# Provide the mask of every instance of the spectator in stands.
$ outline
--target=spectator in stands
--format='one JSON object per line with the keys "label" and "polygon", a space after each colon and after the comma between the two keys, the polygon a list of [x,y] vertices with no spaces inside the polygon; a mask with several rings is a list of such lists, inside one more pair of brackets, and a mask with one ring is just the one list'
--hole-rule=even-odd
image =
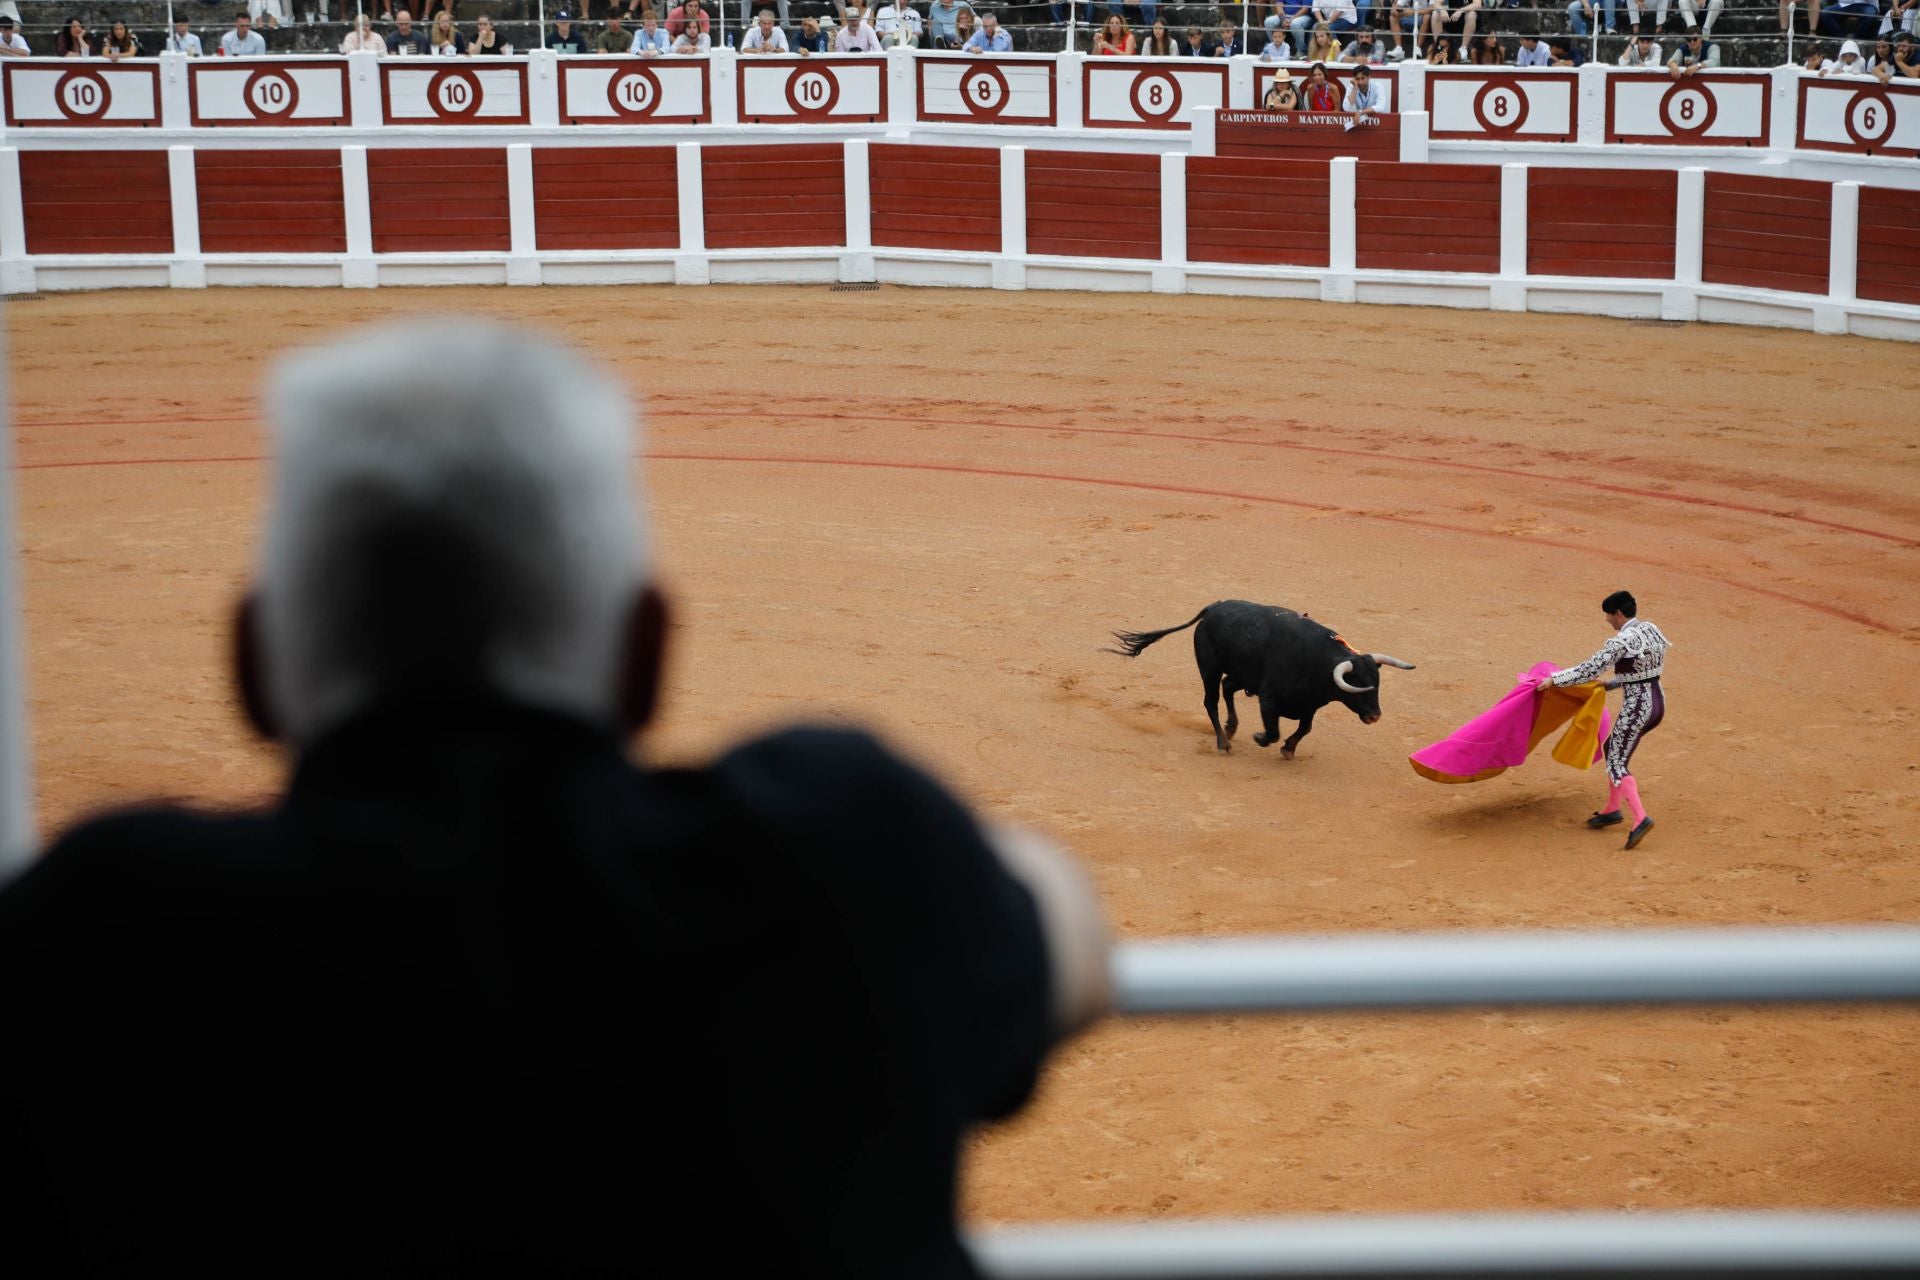
{"label": "spectator in stands", "polygon": [[1429,40],[1425,53],[1425,59],[1431,65],[1455,65],[1452,40],[1444,35]]}
{"label": "spectator in stands", "polygon": [[1527,32],[1520,35],[1518,48],[1515,52],[1514,63],[1516,67],[1550,66],[1551,56],[1546,46],[1535,33]]}
{"label": "spectator in stands", "polygon": [[1820,69],[1820,75],[1825,76],[1850,77],[1867,75],[1866,65],[1860,54],[1858,43],[1852,39],[1847,39],[1841,43],[1839,54],[1836,59],[1824,62]]}
{"label": "spectator in stands", "polygon": [[691,19],[696,19],[702,33],[711,34],[711,17],[704,10],[700,0],[684,0],[684,3],[672,9],[668,14],[665,25],[669,37],[677,41],[683,30],[686,23]]}
{"label": "spectator in stands", "polygon": [[1384,92],[1371,81],[1372,71],[1368,64],[1360,64],[1353,72],[1342,106],[1345,111],[1357,115],[1366,116],[1373,115],[1384,109]]}
{"label": "spectator in stands", "polygon": [[84,23],[77,17],[69,17],[56,37],[56,56],[63,58],[87,58],[93,56],[94,44]]}
{"label": "spectator in stands", "polygon": [[340,52],[346,54],[365,52],[384,54],[387,50],[386,38],[374,30],[371,15],[361,11],[356,17],[351,29],[340,45]]}
{"label": "spectator in stands", "polygon": [[414,27],[410,11],[404,8],[397,11],[395,17],[395,29],[387,34],[386,41],[389,53],[404,56],[426,56],[431,52],[426,33]]}
{"label": "spectator in stands", "polygon": [[1282,66],[1273,75],[1263,100],[1264,109],[1274,111],[1292,111],[1298,108],[1298,95],[1289,70]]}
{"label": "spectator in stands", "polygon": [[876,34],[864,20],[865,16],[857,6],[849,6],[846,12],[846,21],[835,35],[834,48],[835,53],[879,52],[880,48]]}
{"label": "spectator in stands", "polygon": [[1163,19],[1155,18],[1150,33],[1142,42],[1140,51],[1141,56],[1154,57],[1172,57],[1178,55],[1177,43],[1171,36]]}
{"label": "spectator in stands", "polygon": [[1867,73],[1884,84],[1892,78],[1895,72],[1893,57],[1893,46],[1891,40],[1883,36],[1876,40],[1873,50],[1867,60]]}
{"label": "spectator in stands", "polygon": [[605,28],[595,42],[596,51],[605,55],[626,55],[633,51],[633,33],[624,28],[624,15],[616,4],[608,14]]}
{"label": "spectator in stands", "polygon": [[1915,37],[1907,32],[1902,32],[1896,35],[1894,45],[1894,63],[1897,74],[1902,78],[1920,79],[1920,52],[1916,52]]}
{"label": "spectator in stands", "polygon": [[466,37],[454,26],[452,12],[442,8],[433,18],[429,40],[429,51],[434,56],[453,56],[464,55],[467,51]]}
{"label": "spectator in stands", "polygon": [[1260,55],[1261,62],[1286,62],[1292,60],[1294,53],[1288,33],[1283,29],[1270,28],[1267,32],[1267,42]]}
{"label": "spectator in stands", "polygon": [[584,30],[576,30],[573,26],[570,13],[563,11],[556,15],[554,29],[548,39],[547,48],[559,55],[576,55],[589,53],[589,40]]}
{"label": "spectator in stands", "polygon": [[1341,54],[1341,47],[1333,38],[1329,29],[1324,23],[1315,26],[1309,39],[1303,60],[1310,62],[1327,63],[1338,62]]}
{"label": "spectator in stands", "polygon": [[[16,19],[10,15],[0,14],[0,57],[18,57],[31,56],[31,50],[27,41],[15,31]],[[198,42],[196,37],[194,43],[196,54],[198,50]]]}
{"label": "spectator in stands", "polygon": [[[750,29],[754,21],[754,8],[755,0],[740,0],[739,11],[739,25],[744,30]],[[786,28],[792,26],[789,0],[774,0],[778,11],[778,23],[784,36]],[[717,5],[725,0],[716,0]]]}
{"label": "spectator in stands", "polygon": [[1391,62],[1403,61],[1408,55],[1409,47],[1417,52],[1423,42],[1423,35],[1430,23],[1434,0],[1392,0],[1390,27],[1393,43],[1388,55]]}
{"label": "spectator in stands", "polygon": [[975,12],[970,6],[960,10],[955,19],[955,36],[959,48],[964,49],[978,31],[979,25]]}
{"label": "spectator in stands", "polygon": [[1370,27],[1362,27],[1356,32],[1354,40],[1342,51],[1340,61],[1347,63],[1357,63],[1380,65],[1386,61],[1384,49],[1375,38],[1375,34]]}
{"label": "spectator in stands", "polygon": [[1239,29],[1229,20],[1223,20],[1220,24],[1218,35],[1212,51],[1215,57],[1231,57],[1246,53]]}
{"label": "spectator in stands", "polygon": [[1895,32],[1914,34],[1920,22],[1920,0],[1892,0],[1880,29],[1880,34],[1887,34]]}
{"label": "spectator in stands", "polygon": [[220,48],[224,56],[232,57],[243,56],[261,56],[267,52],[267,46],[260,33],[252,29],[252,20],[249,14],[242,12],[236,14],[233,29],[222,35]]}
{"label": "spectator in stands", "polygon": [[1549,66],[1557,68],[1576,67],[1583,65],[1584,55],[1578,43],[1564,36],[1555,35],[1547,41],[1549,52]]}
{"label": "spectator in stands", "polygon": [[[255,591],[239,609],[236,667],[250,718],[291,753],[290,781],[270,812],[225,816],[157,806],[76,826],[0,894],[0,946],[9,1052],[0,1106],[8,1274],[161,1276],[189,1257],[194,1275],[261,1274],[261,1260],[298,1250],[298,1272],[351,1277],[383,1257],[410,1274],[588,1275],[632,1270],[638,1225],[663,1258],[721,1247],[743,1276],[950,1277],[973,1274],[953,1220],[958,1155],[970,1126],[1020,1109],[1053,1047],[1110,1003],[1108,943],[1094,891],[1070,855],[1043,836],[978,819],[939,783],[862,732],[798,727],[747,741],[708,764],[637,765],[629,743],[654,717],[670,623],[633,487],[633,409],[617,380],[534,333],[466,322],[412,322],[354,335],[284,366],[269,394],[278,454]],[[754,976],[779,971],[805,999],[750,995]],[[606,1163],[616,1150],[672,1177]]]}
{"label": "spectator in stands", "polygon": [[1878,0],[1835,0],[1822,5],[1817,28],[1829,35],[1854,39],[1869,38],[1879,30],[1881,21]]}
{"label": "spectator in stands", "polygon": [[1093,56],[1134,56],[1137,52],[1136,43],[1124,17],[1119,14],[1109,14],[1105,24],[1095,37],[1092,50]]}
{"label": "spectator in stands", "polygon": [[1702,32],[1696,29],[1689,32],[1667,61],[1671,79],[1690,77],[1705,69],[1712,69],[1720,66],[1721,56],[1719,45],[1706,40]]}
{"label": "spectator in stands", "polygon": [[1499,66],[1506,64],[1506,53],[1498,35],[1491,33],[1482,33],[1471,46],[1468,57],[1469,64],[1483,66]]}
{"label": "spectator in stands", "polygon": [[1300,94],[1300,109],[1315,112],[1334,112],[1341,109],[1342,99],[1338,86],[1331,81],[1323,64],[1315,62],[1309,70],[1306,84]]}
{"label": "spectator in stands", "polygon": [[632,51],[635,56],[646,58],[654,58],[671,53],[671,44],[654,11],[650,8],[643,10],[640,19],[640,27],[634,34]]}
{"label": "spectator in stands", "polygon": [[277,29],[285,17],[291,14],[291,4],[289,0],[286,15],[282,11],[282,0],[247,0],[250,18],[257,22],[264,17],[266,29]]}
{"label": "spectator in stands", "polygon": [[1809,41],[1801,67],[1803,71],[1819,73],[1827,66],[1831,65],[1831,60],[1827,58],[1817,43]]}
{"label": "spectator in stands", "polygon": [[889,0],[876,11],[873,22],[875,32],[884,48],[914,48],[919,46],[924,32],[924,24],[921,14],[906,0]]}
{"label": "spectator in stands", "polygon": [[129,30],[125,22],[121,20],[115,20],[110,23],[109,32],[101,41],[100,54],[113,62],[122,58],[138,56],[140,52],[138,40]]}
{"label": "spectator in stands", "polygon": [[800,33],[790,44],[790,51],[806,56],[830,52],[830,44],[828,38],[820,28],[820,19],[812,14],[801,18]]}
{"label": "spectator in stands", "polygon": [[1650,33],[1641,33],[1628,42],[1618,59],[1618,65],[1622,67],[1647,69],[1665,65],[1661,48]]}
{"label": "spectator in stands", "polygon": [[[1566,7],[1570,31],[1576,37],[1584,38],[1590,34],[1589,22],[1595,17],[1595,5],[1603,0],[1570,0]],[[1610,35],[1617,34],[1615,0],[1604,0],[1604,33]]]}
{"label": "spectator in stands", "polygon": [[1361,25],[1354,0],[1313,0],[1313,13],[1316,24],[1322,24],[1335,34],[1343,34]]}
{"label": "spectator in stands", "polygon": [[1296,51],[1303,48],[1306,28],[1311,22],[1311,0],[1271,0],[1271,11],[1263,20],[1263,27],[1271,40],[1276,33],[1292,40]]}
{"label": "spectator in stands", "polygon": [[468,53],[475,56],[501,56],[510,50],[501,33],[495,29],[489,16],[481,13],[476,19],[476,34],[468,43]]}
{"label": "spectator in stands", "polygon": [[990,11],[980,15],[980,27],[963,47],[968,54],[998,53],[1011,52],[1013,47],[1010,34],[999,26],[997,16]]}
{"label": "spectator in stands", "polygon": [[697,22],[689,21],[683,25],[680,35],[673,42],[672,53],[682,55],[701,55],[711,53],[711,36]]}
{"label": "spectator in stands", "polygon": [[938,49],[956,49],[965,43],[957,31],[958,14],[964,10],[970,11],[968,0],[931,0],[927,17],[927,22],[930,46]]}
{"label": "spectator in stands", "polygon": [[1463,50],[1471,46],[1476,29],[1478,16],[1481,10],[1481,0],[1436,0],[1430,15],[1430,29],[1436,41],[1446,38],[1449,34],[1447,27],[1457,25],[1460,46]]}
{"label": "spectator in stands", "polygon": [[754,25],[748,32],[742,44],[742,54],[783,54],[789,51],[784,32],[775,22],[775,13],[771,10],[761,10]]}
{"label": "spectator in stands", "polygon": [[1210,45],[1203,30],[1197,26],[1190,26],[1187,32],[1185,41],[1180,46],[1181,56],[1210,56]]}
{"label": "spectator in stands", "polygon": [[[1699,26],[1710,36],[1715,22],[1723,11],[1725,0],[1707,0],[1707,14],[1703,24],[1698,22],[1697,16],[1700,5],[1699,0],[1679,0],[1679,10],[1683,24],[1689,32]],[[1659,26],[1664,27],[1664,14],[1662,14]]]}

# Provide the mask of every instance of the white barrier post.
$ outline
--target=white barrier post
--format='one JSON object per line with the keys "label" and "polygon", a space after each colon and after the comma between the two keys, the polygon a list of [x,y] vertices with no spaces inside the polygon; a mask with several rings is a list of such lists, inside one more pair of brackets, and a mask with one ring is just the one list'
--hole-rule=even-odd
{"label": "white barrier post", "polygon": [[711,123],[715,125],[737,125],[741,123],[738,91],[739,59],[735,52],[717,47],[707,55],[710,86]]}
{"label": "white barrier post", "polygon": [[1328,236],[1329,261],[1327,274],[1322,276],[1322,301],[1352,302],[1356,295],[1355,279],[1357,245],[1356,210],[1357,188],[1357,160],[1353,157],[1337,157],[1329,161]]}
{"label": "white barrier post", "polygon": [[1606,66],[1590,62],[1576,70],[1576,141],[1583,145],[1598,146],[1605,144],[1605,105],[1608,70]]}
{"label": "white barrier post", "polygon": [[1768,144],[1771,149],[1783,152],[1791,151],[1797,146],[1799,127],[1799,85],[1802,75],[1796,66],[1789,65],[1773,69],[1771,91],[1772,97]]}
{"label": "white barrier post", "polygon": [[1057,126],[1063,129],[1085,128],[1083,94],[1083,86],[1087,56],[1070,50],[1055,58]]}
{"label": "white barrier post", "polygon": [[[26,866],[33,853],[35,826],[29,743],[26,735],[23,654],[18,591],[18,554],[14,526],[12,435],[8,415],[7,363],[4,330],[0,328],[0,884]],[[17,190],[17,153],[10,149],[0,154],[13,164]],[[29,980],[30,975],[9,975],[15,981]]]}
{"label": "white barrier post", "polygon": [[349,288],[372,288],[378,285],[378,270],[373,254],[373,246],[367,149],[363,144],[341,147],[341,161],[345,232],[347,255],[342,267],[342,286]]}
{"label": "white barrier post", "polygon": [[[159,56],[161,99],[158,105],[162,127],[170,129],[185,129],[191,127],[191,101],[188,81],[190,60],[183,54],[162,51]],[[172,23],[169,19],[168,34],[172,33]]]}
{"label": "white barrier post", "polygon": [[679,253],[674,262],[675,284],[704,285],[711,281],[704,237],[704,192],[701,144],[682,142],[676,148],[679,230]]}
{"label": "white barrier post", "polygon": [[1528,166],[1518,163],[1507,163],[1501,169],[1500,278],[1490,289],[1489,305],[1492,311],[1525,311],[1527,295],[1529,215],[1528,202]]}
{"label": "white barrier post", "polygon": [[1161,261],[1153,270],[1152,288],[1155,293],[1184,293],[1186,287],[1184,266],[1187,259],[1187,206],[1186,157],[1182,152],[1162,152],[1160,168],[1161,188],[1160,214],[1161,228]]}
{"label": "white barrier post", "polygon": [[1006,290],[1024,290],[1026,286],[1026,256],[1027,252],[1026,215],[1025,147],[1007,146],[1000,150],[1001,231],[1002,239],[1001,254],[993,263],[993,288]]}
{"label": "white barrier post", "polygon": [[1189,155],[1211,157],[1216,156],[1217,142],[1217,117],[1220,109],[1210,106],[1194,107],[1189,142]]}
{"label": "white barrier post", "polygon": [[1828,300],[1814,307],[1814,329],[1816,333],[1843,334],[1849,331],[1848,305],[1856,301],[1860,183],[1856,182],[1836,182],[1831,187]]}
{"label": "white barrier post", "polygon": [[558,56],[550,50],[540,49],[527,52],[527,60],[529,123],[532,127],[559,127],[559,85],[560,65]]}
{"label": "white barrier post", "polygon": [[537,229],[532,148],[530,144],[510,144],[506,149],[506,162],[510,220],[510,252],[506,265],[506,278],[509,285],[539,285],[542,279],[541,265],[537,257]]}
{"label": "white barrier post", "polygon": [[32,293],[35,288],[34,270],[26,257],[23,197],[17,147],[0,147],[0,293],[11,294]]}
{"label": "white barrier post", "polygon": [[1663,290],[1661,318],[1667,320],[1693,320],[1698,318],[1698,286],[1702,283],[1705,169],[1697,167],[1681,168],[1677,174],[1674,261],[1674,287]]}
{"label": "white barrier post", "polygon": [[844,143],[843,166],[846,253],[841,255],[838,280],[848,283],[865,283],[877,280],[872,240],[870,145],[866,139],[850,139]]}
{"label": "white barrier post", "polygon": [[1427,163],[1430,158],[1430,115],[1423,110],[1401,113],[1401,126],[1399,160],[1403,163]]}
{"label": "white barrier post", "polygon": [[917,50],[904,47],[895,47],[885,51],[888,62],[887,75],[889,79],[886,122],[892,130],[899,130],[904,137],[906,130],[915,123],[917,100]]}
{"label": "white barrier post", "polygon": [[193,147],[188,146],[172,146],[167,149],[174,246],[172,259],[169,263],[169,284],[176,288],[204,288],[206,284],[205,264],[202,258],[197,196],[197,177]]}
{"label": "white barrier post", "polygon": [[347,55],[349,86],[349,115],[352,126],[359,130],[379,129],[383,124],[383,96],[379,73],[381,55],[373,52],[357,52]]}

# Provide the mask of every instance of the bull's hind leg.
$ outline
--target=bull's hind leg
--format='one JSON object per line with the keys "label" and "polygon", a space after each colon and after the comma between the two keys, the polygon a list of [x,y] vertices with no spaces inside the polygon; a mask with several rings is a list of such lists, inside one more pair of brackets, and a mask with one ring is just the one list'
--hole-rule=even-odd
{"label": "bull's hind leg", "polygon": [[1297,728],[1286,740],[1282,745],[1283,758],[1292,759],[1298,744],[1311,730],[1315,713],[1313,710],[1309,710],[1299,719]]}
{"label": "bull's hind leg", "polygon": [[1223,733],[1218,712],[1220,691],[1222,679],[1219,674],[1202,668],[1204,704],[1215,733],[1217,750],[1222,753],[1230,752],[1229,739],[1235,724],[1231,692],[1228,696],[1229,728]]}
{"label": "bull's hind leg", "polygon": [[1258,746],[1265,747],[1278,740],[1279,732],[1277,704],[1262,696],[1259,701],[1263,730],[1254,735],[1253,740]]}
{"label": "bull's hind leg", "polygon": [[1236,735],[1239,724],[1235,696],[1241,687],[1229,676],[1223,676],[1221,686],[1227,712],[1227,718],[1224,731],[1227,738],[1231,739]]}

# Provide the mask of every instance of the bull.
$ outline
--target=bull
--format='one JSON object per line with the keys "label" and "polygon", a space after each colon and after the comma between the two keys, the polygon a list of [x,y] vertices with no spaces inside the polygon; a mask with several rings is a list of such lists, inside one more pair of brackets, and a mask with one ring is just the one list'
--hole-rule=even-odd
{"label": "bull", "polygon": [[[1196,625],[1193,644],[1204,690],[1204,704],[1215,732],[1217,750],[1226,754],[1239,725],[1234,695],[1242,690],[1257,698],[1264,729],[1252,739],[1261,748],[1279,740],[1279,718],[1298,721],[1298,727],[1282,744],[1282,756],[1291,760],[1300,741],[1311,731],[1316,712],[1333,701],[1343,704],[1368,725],[1381,719],[1378,695],[1379,673],[1384,665],[1412,671],[1415,665],[1385,654],[1358,652],[1330,628],[1289,609],[1229,599],[1205,607],[1185,624],[1152,632],[1114,632],[1119,647],[1107,651],[1133,658],[1162,638]],[[1227,719],[1223,730],[1218,712],[1221,693],[1225,694]]]}

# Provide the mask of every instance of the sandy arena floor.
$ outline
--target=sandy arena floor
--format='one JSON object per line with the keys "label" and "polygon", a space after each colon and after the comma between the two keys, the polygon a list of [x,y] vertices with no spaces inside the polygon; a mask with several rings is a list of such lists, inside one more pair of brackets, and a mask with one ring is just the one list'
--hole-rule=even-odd
{"label": "sandy arena floor", "polygon": [[[257,396],[269,356],[354,321],[448,309],[522,318],[589,345],[647,395],[660,555],[679,606],[671,701],[651,753],[692,759],[753,728],[804,714],[854,717],[939,769],[985,810],[1052,830],[1087,856],[1121,934],[1920,920],[1920,678],[1920,367],[1910,346],[1738,328],[1239,300],[817,288],[124,292],[9,304],[35,739],[44,825],[155,793],[227,804],[271,793],[281,764],[245,734],[225,677],[226,615],[247,571],[265,475]],[[1920,1205],[1920,1012],[1866,1008],[1233,1019],[1112,1025],[1065,1049],[1028,1114],[980,1141],[967,1188],[973,1220],[1344,1209]],[[1483,708],[1531,661],[1582,659],[1607,637],[1597,600],[1623,585],[1672,638],[1668,718],[1635,762],[1659,828],[1635,855],[1581,826],[1604,782],[1542,761],[1473,787],[1443,788],[1414,776],[1404,756]],[[1185,634],[1129,661],[1099,652],[1110,630],[1167,627],[1230,595],[1299,608],[1420,669],[1389,673],[1378,726],[1330,709],[1291,763],[1242,739],[1231,757],[1215,755]]]}

